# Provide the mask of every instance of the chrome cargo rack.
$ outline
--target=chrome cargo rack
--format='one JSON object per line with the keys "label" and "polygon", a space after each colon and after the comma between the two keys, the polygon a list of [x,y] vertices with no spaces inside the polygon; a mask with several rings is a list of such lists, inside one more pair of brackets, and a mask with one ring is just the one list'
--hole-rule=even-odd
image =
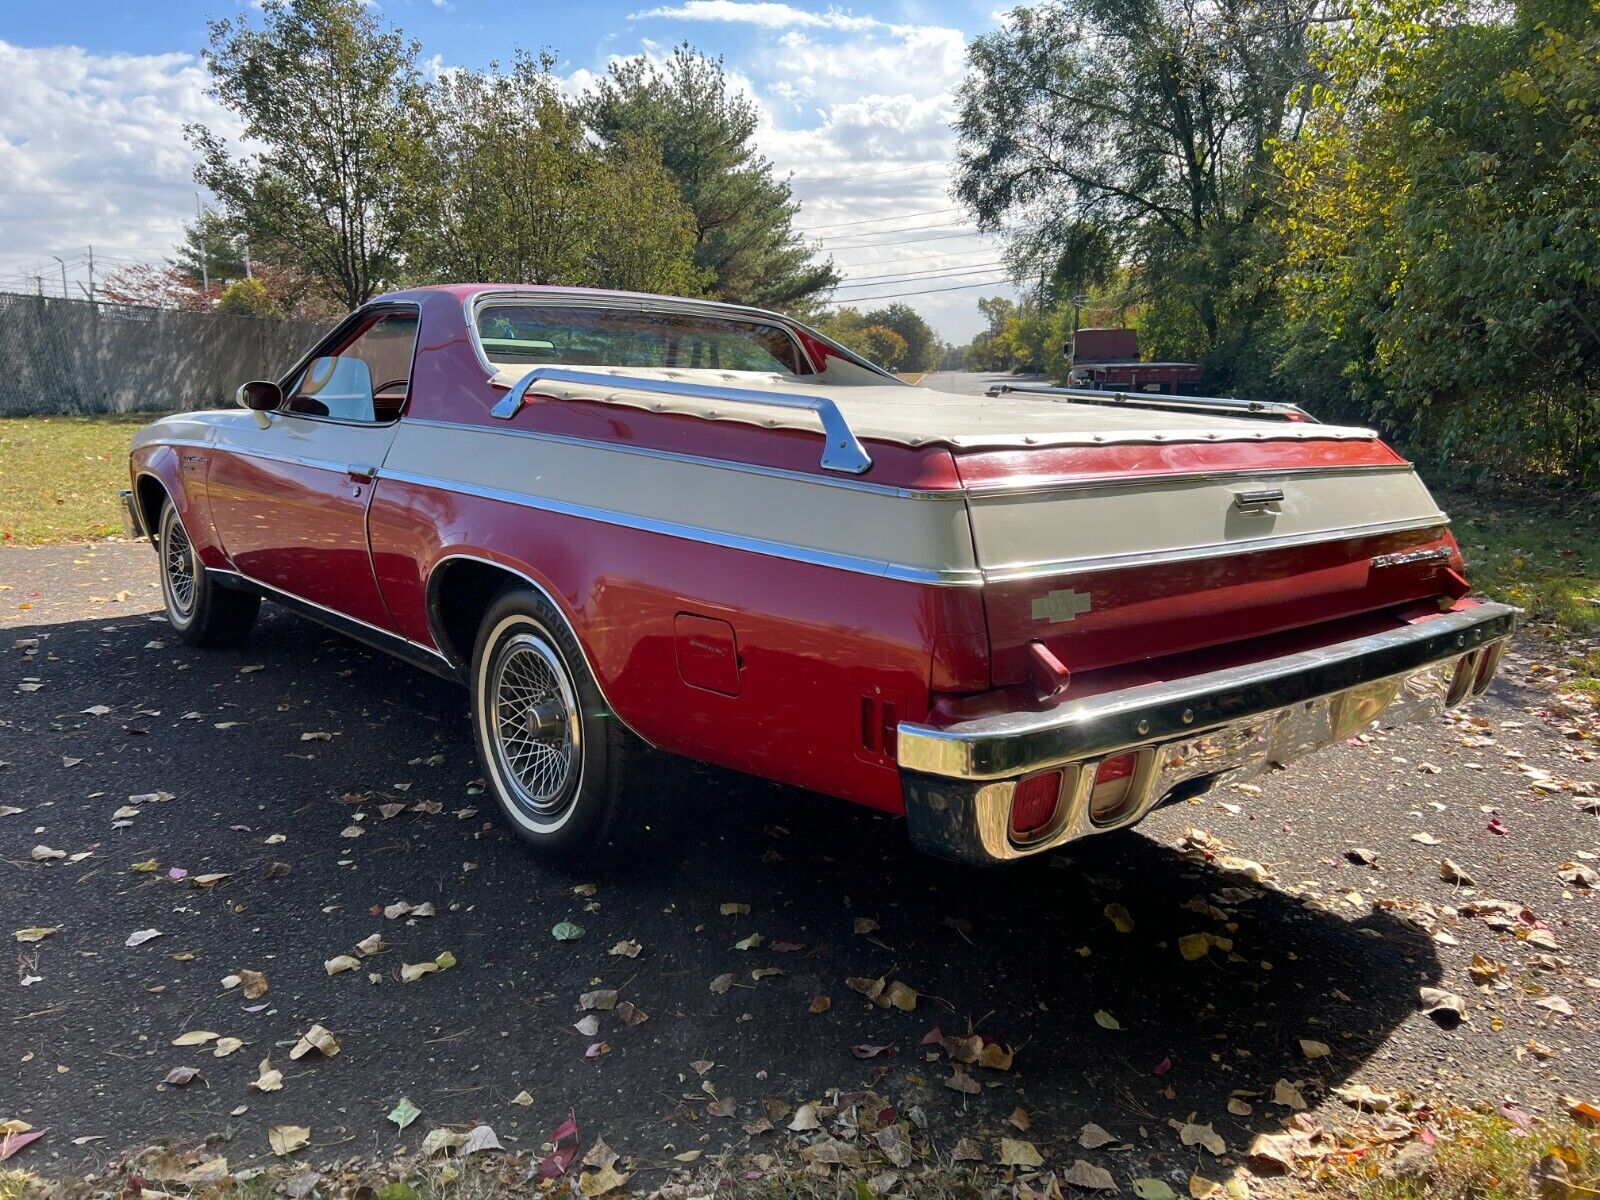
{"label": "chrome cargo rack", "polygon": [[1315,422],[1313,418],[1298,406],[1286,403],[1245,400],[1228,397],[1206,397],[1049,386],[1045,385],[1000,383],[988,389],[985,395],[993,397],[1008,393],[1037,394],[1053,398],[1058,397],[1067,402],[1165,410],[1225,412],[1231,415],[1264,417],[1273,419]]}
{"label": "chrome cargo rack", "polygon": [[872,460],[847,423],[834,401],[826,397],[788,394],[554,367],[537,367],[520,378],[491,410],[492,417],[510,420],[522,406],[529,390],[536,384],[546,382],[605,387],[614,389],[809,411],[817,414],[826,443],[819,465],[824,469],[860,475],[871,467]]}

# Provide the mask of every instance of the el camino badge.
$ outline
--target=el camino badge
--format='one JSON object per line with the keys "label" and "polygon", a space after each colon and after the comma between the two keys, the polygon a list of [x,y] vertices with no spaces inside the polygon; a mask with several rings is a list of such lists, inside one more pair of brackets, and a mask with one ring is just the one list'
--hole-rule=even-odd
{"label": "el camino badge", "polygon": [[1047,620],[1051,623],[1070,622],[1080,615],[1090,611],[1092,596],[1088,593],[1079,593],[1072,589],[1053,591],[1042,597],[1034,599],[1031,606],[1032,617],[1036,620]]}
{"label": "el camino badge", "polygon": [[1409,552],[1390,553],[1376,556],[1371,559],[1371,567],[1375,569],[1414,565],[1433,562],[1448,562],[1451,557],[1451,550],[1447,547],[1440,547]]}

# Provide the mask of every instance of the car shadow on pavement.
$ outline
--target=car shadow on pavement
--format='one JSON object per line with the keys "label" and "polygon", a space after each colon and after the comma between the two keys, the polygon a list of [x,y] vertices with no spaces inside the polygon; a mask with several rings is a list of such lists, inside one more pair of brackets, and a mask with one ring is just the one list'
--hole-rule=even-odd
{"label": "car shadow on pavement", "polygon": [[[265,1128],[283,1122],[312,1125],[317,1144],[375,1151],[406,1141],[383,1117],[403,1094],[433,1123],[485,1121],[530,1149],[572,1111],[583,1128],[634,1154],[773,1142],[745,1126],[789,1105],[870,1087],[905,1112],[919,1107],[938,1143],[1015,1134],[1014,1109],[1028,1113],[1032,1140],[1070,1162],[1081,1126],[1093,1121],[1160,1162],[1204,1166],[1167,1123],[1213,1123],[1235,1161],[1253,1133],[1275,1129],[1299,1098],[1312,1104],[1374,1057],[1441,971],[1427,932],[1400,913],[1341,897],[1238,860],[1204,835],[1185,839],[1183,807],[1156,814],[1142,832],[1101,837],[1004,869],[978,871],[913,852],[898,821],[817,796],[672,759],[654,783],[685,795],[675,832],[581,875],[535,867],[480,793],[462,690],[274,610],[243,649],[190,651],[142,616],[7,630],[40,646],[7,674],[44,685],[14,697],[0,731],[3,799],[26,812],[0,822],[7,909],[21,926],[58,927],[28,960],[37,981],[7,1002],[24,1016],[0,1027],[0,1092],[26,1099],[14,1116],[114,1143],[239,1128],[238,1160],[266,1153]],[[313,1022],[337,1034],[341,1054],[289,1061],[288,1050]],[[170,1043],[193,1028],[244,1040],[245,1050],[225,1058]],[[331,976],[326,963],[377,932],[389,949]],[[267,996],[251,1001],[218,981],[247,967],[269,976]],[[400,968],[447,952],[456,965],[402,984]],[[278,1093],[248,1089],[267,1055],[288,1077]],[[202,1086],[173,1089],[160,1081],[177,1065],[200,1065]],[[145,800],[121,828],[112,816],[132,796],[163,792],[174,798]],[[969,1034],[996,1043],[987,1066],[970,1062]],[[90,858],[33,862],[35,844]],[[384,915],[399,903],[433,905],[433,916]],[[147,928],[162,938],[129,948],[129,934]],[[554,936],[563,921],[583,929],[574,941]],[[1271,823],[1272,785],[1255,802]],[[623,1000],[650,1018],[630,1025]]]}

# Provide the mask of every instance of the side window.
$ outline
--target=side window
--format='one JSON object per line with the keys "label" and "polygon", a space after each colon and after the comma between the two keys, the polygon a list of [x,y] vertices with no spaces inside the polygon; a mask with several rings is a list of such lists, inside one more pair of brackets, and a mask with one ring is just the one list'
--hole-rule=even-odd
{"label": "side window", "polygon": [[413,312],[380,313],[358,327],[339,348],[314,360],[294,382],[284,406],[287,411],[356,421],[385,422],[399,417],[407,398],[419,317]]}

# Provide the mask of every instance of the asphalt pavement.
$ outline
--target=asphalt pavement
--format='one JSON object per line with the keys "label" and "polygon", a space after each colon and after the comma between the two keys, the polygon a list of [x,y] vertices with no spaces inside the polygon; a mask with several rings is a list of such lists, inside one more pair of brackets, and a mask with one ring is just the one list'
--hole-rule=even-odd
{"label": "asphalt pavement", "polygon": [[[97,1164],[119,1149],[161,1138],[225,1135],[234,1168],[269,1156],[269,1128],[307,1126],[309,1156],[386,1155],[441,1126],[491,1125],[504,1145],[533,1152],[568,1115],[638,1163],[674,1164],[680,1154],[769,1148],[799,1106],[868,1087],[914,1117],[941,1154],[968,1136],[989,1156],[1001,1137],[1028,1137],[1053,1166],[1084,1157],[1126,1180],[1155,1171],[1225,1173],[1255,1133],[1280,1129],[1290,1104],[1271,1101],[1278,1080],[1337,1120],[1335,1089],[1358,1081],[1387,1093],[1553,1111],[1564,1094],[1600,1094],[1600,940],[1583,868],[1600,868],[1594,742],[1554,703],[1538,648],[1525,644],[1471,715],[1362,737],[1269,778],[1161,811],[1133,833],[1102,837],[1009,869],[977,871],[918,856],[898,822],[837,801],[686,765],[688,789],[678,834],[609,869],[569,877],[531,864],[481,791],[462,691],[270,606],[247,646],[224,652],[182,648],[164,624],[148,545],[110,543],[0,552],[0,929],[16,959],[0,986],[0,1115],[48,1131],[14,1160],[42,1172]],[[1171,1122],[1213,1123],[1225,1155],[1183,1143]],[[1422,987],[1459,995],[1465,1020],[1423,1014]],[[294,1052],[315,1025],[332,1034],[338,1053]],[[1112,1132],[1118,1144],[1086,1151],[1077,1140],[1086,1121]],[[987,1063],[955,1064],[967,1034],[982,1037]],[[387,1117],[404,1096],[422,1113],[403,1133]],[[868,1000],[878,979],[905,1007]],[[255,1089],[268,1059],[282,1087]]]}

